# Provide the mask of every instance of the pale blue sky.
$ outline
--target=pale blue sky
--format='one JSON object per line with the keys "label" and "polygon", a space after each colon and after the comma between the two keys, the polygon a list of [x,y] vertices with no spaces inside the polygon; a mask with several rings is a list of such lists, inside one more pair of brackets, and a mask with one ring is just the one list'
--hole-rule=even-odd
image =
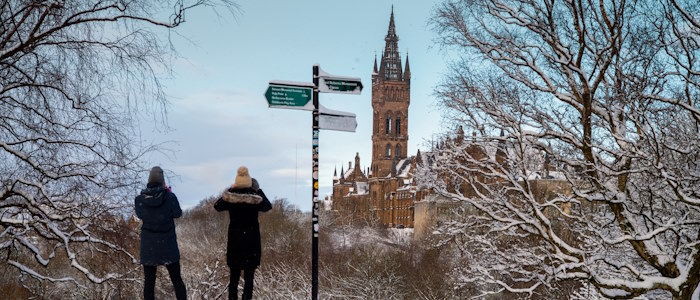
{"label": "pale blue sky", "polygon": [[[171,157],[153,155],[150,161],[178,174],[170,182],[183,207],[192,207],[206,197],[217,194],[233,182],[238,166],[246,165],[270,199],[286,198],[304,211],[311,208],[311,112],[306,111],[268,108],[263,94],[270,80],[311,82],[313,64],[318,63],[324,71],[335,75],[360,77],[365,87],[361,95],[320,94],[320,103],[331,109],[353,112],[357,115],[358,126],[355,133],[322,130],[320,137],[320,196],[330,193],[334,168],[346,167],[359,151],[363,169],[369,166],[371,158],[371,75],[375,52],[379,57],[384,46],[392,4],[403,64],[408,50],[412,75],[411,98],[408,123],[410,156],[419,148],[423,149],[433,134],[444,130],[439,127],[440,113],[435,104],[433,89],[440,79],[446,63],[438,48],[433,46],[433,34],[426,23],[436,1],[263,1],[239,0],[241,11],[234,17],[226,13],[217,14],[206,8],[187,13],[185,23],[172,38],[181,58],[174,65],[175,78],[166,80],[163,85],[171,100],[167,117],[172,131],[156,136],[155,141],[176,141],[169,147],[177,152]],[[146,136],[151,135],[150,129],[146,129]]]}

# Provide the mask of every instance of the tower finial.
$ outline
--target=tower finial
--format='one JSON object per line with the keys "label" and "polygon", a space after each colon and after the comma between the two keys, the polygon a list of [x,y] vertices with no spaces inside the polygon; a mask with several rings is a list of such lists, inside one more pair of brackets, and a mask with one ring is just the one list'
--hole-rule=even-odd
{"label": "tower finial", "polygon": [[396,34],[395,27],[394,14],[393,7],[393,3],[392,5],[391,11],[390,22],[388,32],[388,36],[390,35],[394,35]]}
{"label": "tower finial", "polygon": [[409,61],[408,50],[406,53],[406,62],[404,72],[404,80],[409,79],[410,79],[411,73],[410,75],[410,70]]}
{"label": "tower finial", "polygon": [[399,39],[396,33],[395,22],[394,18],[393,5],[392,6],[392,13],[391,11],[389,26],[387,34],[385,38],[385,47],[380,64],[379,74],[386,80],[393,81],[402,81],[403,74],[400,55],[398,49],[398,41]]}
{"label": "tower finial", "polygon": [[376,74],[378,73],[377,60],[377,56],[375,51],[374,66],[373,73]]}

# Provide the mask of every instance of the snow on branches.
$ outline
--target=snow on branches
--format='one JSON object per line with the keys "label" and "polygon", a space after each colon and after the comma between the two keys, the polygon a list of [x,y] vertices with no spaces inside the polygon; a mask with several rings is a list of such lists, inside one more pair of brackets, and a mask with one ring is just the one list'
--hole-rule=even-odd
{"label": "snow on branches", "polygon": [[[144,167],[143,155],[159,147],[142,144],[137,133],[140,112],[147,108],[161,110],[166,100],[158,80],[159,70],[167,70],[172,51],[171,45],[156,33],[159,28],[171,29],[184,22],[184,12],[193,7],[220,3],[229,9],[234,7],[229,0],[213,1],[201,0],[170,3],[154,3],[150,1],[26,1],[0,0],[0,256],[3,267],[43,282],[71,282],[82,287],[132,278],[133,274],[123,277],[137,267],[133,253],[133,238],[122,234],[127,231],[123,217],[129,210]],[[152,18],[164,11],[172,11],[173,19],[164,21]],[[55,273],[63,265],[70,266],[70,271]],[[94,264],[98,257],[108,263]]]}
{"label": "snow on branches", "polygon": [[[697,22],[698,7],[690,1],[660,1],[541,2],[495,1],[446,1],[438,6],[431,22],[446,50],[457,50],[464,56],[452,68],[436,92],[449,120],[480,133],[480,138],[451,140],[430,154],[432,158],[420,168],[416,178],[439,196],[468,204],[462,221],[447,224],[437,232],[454,241],[467,257],[463,268],[455,271],[465,283],[473,283],[483,295],[505,291],[530,294],[568,282],[591,283],[603,297],[624,298],[661,293],[676,299],[690,299],[700,282],[700,154],[700,68],[700,29]],[[474,147],[492,148],[499,143],[507,148],[505,159],[475,154]],[[533,167],[536,157],[547,162]]]}

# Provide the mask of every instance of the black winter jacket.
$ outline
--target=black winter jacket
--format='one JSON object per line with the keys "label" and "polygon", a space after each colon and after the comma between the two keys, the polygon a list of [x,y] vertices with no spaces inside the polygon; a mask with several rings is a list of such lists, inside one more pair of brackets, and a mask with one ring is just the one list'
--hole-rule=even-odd
{"label": "black winter jacket", "polygon": [[170,192],[164,187],[159,187],[147,188],[141,191],[141,194],[136,197],[134,202],[136,215],[142,220],[141,235],[140,260],[141,264],[149,266],[166,265],[179,261],[180,255],[176,236],[174,218],[178,218],[183,214],[178,201],[176,195]]}
{"label": "black winter jacket", "polygon": [[255,268],[260,265],[261,253],[261,248],[260,233],[258,219],[258,212],[265,212],[271,210],[272,206],[262,190],[255,190],[251,188],[241,189],[236,189],[232,188],[225,191],[219,199],[215,202],[214,208],[218,211],[228,211],[230,223],[228,229],[227,256],[227,263],[231,268],[240,269],[248,269]]}

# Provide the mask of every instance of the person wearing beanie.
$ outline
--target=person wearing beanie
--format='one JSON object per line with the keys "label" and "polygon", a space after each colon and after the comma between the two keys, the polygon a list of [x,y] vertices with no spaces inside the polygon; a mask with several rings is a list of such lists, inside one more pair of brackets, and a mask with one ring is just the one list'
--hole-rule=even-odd
{"label": "person wearing beanie", "polygon": [[180,300],[186,299],[186,288],[181,276],[180,263],[180,255],[176,236],[174,219],[182,216],[182,211],[176,196],[165,183],[162,167],[155,166],[150,171],[147,185],[134,200],[135,212],[138,218],[142,220],[141,230],[140,261],[144,269],[144,299],[155,299],[155,285],[157,266],[165,265],[175,290],[176,298]]}
{"label": "person wearing beanie", "polygon": [[247,300],[252,299],[254,274],[261,261],[261,242],[258,218],[258,212],[265,212],[272,209],[272,205],[259,186],[257,180],[251,177],[246,167],[242,166],[238,170],[234,183],[231,187],[224,191],[214,205],[215,211],[229,211],[229,217],[227,252],[227,264],[230,268],[229,299],[238,299],[238,283],[242,270],[244,274],[244,287],[242,299]]}
{"label": "person wearing beanie", "polygon": [[165,183],[164,176],[163,170],[159,166],[155,166],[150,170],[148,180],[148,184],[155,185],[153,186],[162,185]]}
{"label": "person wearing beanie", "polygon": [[237,175],[234,182],[233,187],[244,188],[248,188],[252,187],[252,179],[249,174],[248,168],[244,166],[240,166],[237,172]]}

